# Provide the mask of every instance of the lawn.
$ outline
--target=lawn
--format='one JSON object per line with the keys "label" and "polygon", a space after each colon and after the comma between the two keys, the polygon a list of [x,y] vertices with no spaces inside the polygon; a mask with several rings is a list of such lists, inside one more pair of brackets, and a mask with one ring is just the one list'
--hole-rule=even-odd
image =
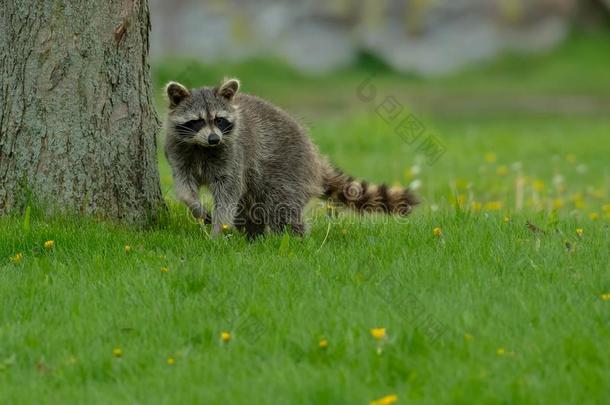
{"label": "lawn", "polygon": [[[400,403],[606,403],[610,381],[610,180],[609,51],[609,34],[588,38],[577,36],[555,52],[529,59],[512,56],[451,78],[424,79],[397,75],[367,57],[355,68],[327,77],[304,77],[270,60],[222,67],[160,61],[152,66],[157,90],[172,77],[192,86],[217,81],[226,73],[242,78],[244,90],[270,98],[303,119],[322,151],[349,174],[375,181],[416,186],[424,202],[407,221],[375,216],[357,217],[343,211],[331,216],[322,202],[313,203],[308,213],[311,234],[302,239],[280,234],[250,243],[233,231],[211,241],[208,228],[197,225],[174,199],[167,161],[159,154],[162,188],[171,210],[158,223],[140,230],[90,219],[48,218],[34,203],[29,211],[0,220],[0,403],[260,403],[363,404],[396,394]],[[374,109],[391,96],[426,129],[412,144],[395,132],[397,121],[388,122]],[[377,98],[369,103],[358,96],[358,87],[373,71]],[[445,152],[430,158],[420,143],[431,134]]]}

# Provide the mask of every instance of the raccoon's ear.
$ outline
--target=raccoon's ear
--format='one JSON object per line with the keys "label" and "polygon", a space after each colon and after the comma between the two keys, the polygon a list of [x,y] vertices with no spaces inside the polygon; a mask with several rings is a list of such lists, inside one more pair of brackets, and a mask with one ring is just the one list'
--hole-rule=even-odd
{"label": "raccoon's ear", "polygon": [[217,94],[222,97],[229,101],[231,101],[235,95],[238,91],[240,86],[240,80],[233,78],[231,79],[225,79],[221,85],[217,89]]}
{"label": "raccoon's ear", "polygon": [[174,108],[180,104],[185,98],[190,97],[191,93],[186,87],[179,83],[171,81],[167,84],[165,88],[169,103],[170,108]]}

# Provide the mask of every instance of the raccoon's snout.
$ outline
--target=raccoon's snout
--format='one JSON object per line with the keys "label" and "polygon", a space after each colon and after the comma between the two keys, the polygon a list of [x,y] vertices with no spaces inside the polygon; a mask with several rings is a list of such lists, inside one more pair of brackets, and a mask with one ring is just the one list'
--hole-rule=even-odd
{"label": "raccoon's snout", "polygon": [[208,143],[211,145],[216,145],[220,142],[220,138],[217,134],[213,133],[211,133],[208,137]]}

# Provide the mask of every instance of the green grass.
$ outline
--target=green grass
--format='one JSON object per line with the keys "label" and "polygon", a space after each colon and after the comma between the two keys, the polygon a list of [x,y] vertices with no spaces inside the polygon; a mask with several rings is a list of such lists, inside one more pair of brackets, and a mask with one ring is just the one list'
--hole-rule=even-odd
{"label": "green grass", "polygon": [[[374,111],[355,97],[354,89],[371,68],[370,61],[340,75],[307,79],[280,65],[264,62],[225,68],[243,79],[246,90],[259,93],[304,116],[320,149],[350,174],[381,182],[408,184],[418,179],[425,202],[406,222],[379,217],[328,216],[314,205],[308,215],[312,233],[302,240],[279,234],[251,243],[235,232],[213,241],[174,200],[168,164],[159,153],[162,186],[171,210],[158,224],[140,230],[82,218],[46,218],[41,208],[0,220],[0,403],[259,403],[364,404],[389,394],[397,394],[401,403],[607,403],[610,305],[601,295],[610,293],[610,139],[610,117],[593,109],[563,115],[490,107],[480,114],[475,108],[457,113],[453,105],[434,105],[422,112],[410,103],[418,118],[446,146],[446,153],[431,167],[416,145],[406,145]],[[425,80],[376,69],[379,94],[403,96],[401,88],[444,97],[471,91],[492,101],[501,89],[549,99],[583,93],[603,103],[601,65],[609,66],[604,41],[577,36],[557,52],[516,63],[512,57],[480,69],[484,75],[467,72],[452,78]],[[193,65],[188,84],[210,83],[222,76],[220,67]],[[178,65],[160,64],[154,69],[157,84],[170,79]],[[387,337],[379,346],[369,331],[376,327],[386,327]],[[525,227],[527,220],[546,231],[537,234]],[[223,330],[233,334],[228,344],[219,339]],[[565,81],[579,73],[584,77],[581,83]],[[56,242],[51,251],[42,247],[47,239]],[[328,339],[328,349],[319,348],[320,339]],[[19,252],[24,256],[19,263],[10,260]],[[442,238],[432,234],[435,227],[442,228]],[[583,67],[572,60],[579,54]],[[582,72],[591,66],[592,78]],[[119,347],[123,357],[112,356]]]}
{"label": "green grass", "polygon": [[[406,400],[426,403],[451,402],[604,402],[610,377],[607,371],[609,306],[599,296],[609,291],[610,236],[605,225],[564,219],[548,235],[535,235],[524,228],[525,216],[515,216],[506,224],[498,214],[487,217],[450,213],[414,216],[408,224],[333,221],[324,244],[328,220],[320,217],[310,236],[303,240],[272,237],[251,245],[238,236],[212,241],[197,227],[189,224],[177,208],[168,224],[144,233],[86,221],[33,222],[31,231],[22,235],[22,224],[16,219],[2,222],[2,232],[11,235],[0,250],[4,258],[18,250],[24,253],[22,264],[3,265],[0,277],[1,328],[0,375],[2,402],[110,402],[347,403],[361,403],[393,392]],[[368,329],[381,326],[387,328],[388,338],[380,355]],[[234,339],[226,345],[219,341],[220,331],[231,331]],[[54,239],[57,246],[50,253],[40,248],[45,240]],[[433,226],[442,226],[444,236],[440,240],[431,234]],[[326,351],[317,348],[321,337],[330,341]],[[112,358],[114,347],[123,349],[123,359]],[[585,228],[582,240],[574,234],[577,227]],[[570,239],[574,250],[568,253],[563,242]],[[545,224],[545,217],[533,217],[534,223]],[[175,357],[176,365],[167,366],[167,357]],[[427,328],[441,327],[441,336]],[[133,247],[130,253],[123,252],[125,243]],[[505,348],[507,355],[498,356],[497,349]]]}

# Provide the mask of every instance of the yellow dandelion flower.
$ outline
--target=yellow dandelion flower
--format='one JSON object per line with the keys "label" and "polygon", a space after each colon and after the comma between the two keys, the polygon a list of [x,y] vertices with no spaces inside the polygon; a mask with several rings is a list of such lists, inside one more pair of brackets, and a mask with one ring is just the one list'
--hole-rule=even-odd
{"label": "yellow dandelion flower", "polygon": [[370,330],[371,334],[376,340],[380,340],[386,338],[386,329],[384,328],[374,328]]}
{"label": "yellow dandelion flower", "polygon": [[163,267],[159,270],[163,273],[167,273],[169,272],[169,268],[167,267]]}
{"label": "yellow dandelion flower", "polygon": [[54,248],[55,244],[54,240],[49,240],[45,242],[44,245],[43,245],[46,250],[52,250]]}
{"label": "yellow dandelion flower", "polygon": [[223,231],[228,231],[230,229],[230,225],[228,224],[222,224],[222,227]]}
{"label": "yellow dandelion flower", "polygon": [[132,249],[133,248],[129,245],[125,245],[124,248],[125,253],[130,253]]}
{"label": "yellow dandelion flower", "polygon": [[575,202],[583,199],[583,197],[582,193],[578,192],[576,193],[575,193],[571,196],[570,197],[571,200]]}
{"label": "yellow dandelion flower", "polygon": [[486,162],[491,164],[496,162],[497,158],[496,154],[491,152],[489,152],[485,154],[484,158]]}
{"label": "yellow dandelion flower", "polygon": [[348,232],[347,229],[346,230],[345,228],[341,230],[341,232],[343,235],[347,235]]}
{"label": "yellow dandelion flower", "polygon": [[604,197],[604,190],[600,188],[601,189],[595,189],[589,190],[589,195],[597,199],[600,199]]}
{"label": "yellow dandelion flower", "polygon": [[464,340],[467,341],[472,341],[474,338],[474,336],[468,333],[465,333],[464,336]]}
{"label": "yellow dandelion flower", "polygon": [[508,216],[504,216],[503,218],[503,222],[506,223],[510,222],[510,219],[512,219]]}
{"label": "yellow dandelion flower", "polygon": [[582,193],[574,193],[570,198],[576,209],[583,209],[586,207],[586,203],[583,197]]}
{"label": "yellow dandelion flower", "polygon": [[123,352],[121,348],[119,347],[115,347],[112,351],[112,353],[113,357],[118,358],[124,357],[123,356]]}
{"label": "yellow dandelion flower", "polygon": [[589,215],[590,220],[594,221],[599,219],[599,214],[596,212],[590,212]]}
{"label": "yellow dandelion flower", "polygon": [[477,201],[473,201],[471,204],[471,207],[473,211],[480,211],[482,207],[482,205],[481,203]]}
{"label": "yellow dandelion flower", "polygon": [[459,207],[463,207],[465,205],[466,201],[466,196],[463,194],[457,195],[456,202]]}
{"label": "yellow dandelion flower", "polygon": [[396,403],[398,400],[398,396],[393,394],[392,395],[388,395],[370,402],[371,405],[390,405]]}
{"label": "yellow dandelion flower", "polygon": [[557,198],[552,201],[553,210],[554,209],[560,209],[564,207],[564,203],[563,199],[559,198]]}
{"label": "yellow dandelion flower", "polygon": [[604,204],[602,208],[602,209],[606,214],[610,214],[610,204]]}
{"label": "yellow dandelion flower", "polygon": [[501,347],[496,350],[496,354],[499,356],[503,356],[506,355],[506,349],[503,347]]}
{"label": "yellow dandelion flower", "polygon": [[220,337],[222,342],[227,343],[231,340],[231,335],[229,332],[225,331],[222,331]]}
{"label": "yellow dandelion flower", "polygon": [[499,165],[496,170],[496,174],[500,176],[504,176],[508,174],[508,167],[505,165]]}
{"label": "yellow dandelion flower", "polygon": [[17,264],[21,262],[23,259],[23,254],[19,252],[12,256],[8,259],[13,263]]}
{"label": "yellow dandelion flower", "polygon": [[484,210],[489,211],[498,211],[502,209],[503,205],[501,201],[489,201],[491,202],[487,202],[484,207]]}
{"label": "yellow dandelion flower", "polygon": [[576,231],[577,236],[581,238],[582,238],[584,234],[584,230],[581,228],[577,228]]}
{"label": "yellow dandelion flower", "polygon": [[545,183],[541,180],[534,180],[533,184],[532,184],[535,191],[539,192],[545,189]]}
{"label": "yellow dandelion flower", "polygon": [[433,230],[433,232],[434,236],[439,237],[443,236],[442,235],[442,229],[439,227],[435,227]]}
{"label": "yellow dandelion flower", "polygon": [[175,365],[176,362],[174,357],[170,356],[167,359],[167,365],[171,366]]}
{"label": "yellow dandelion flower", "polygon": [[321,349],[325,349],[327,348],[329,343],[327,339],[321,339],[319,342],[319,346]]}
{"label": "yellow dandelion flower", "polygon": [[606,293],[608,294],[603,294],[601,295],[601,299],[604,301],[610,301],[610,293]]}

